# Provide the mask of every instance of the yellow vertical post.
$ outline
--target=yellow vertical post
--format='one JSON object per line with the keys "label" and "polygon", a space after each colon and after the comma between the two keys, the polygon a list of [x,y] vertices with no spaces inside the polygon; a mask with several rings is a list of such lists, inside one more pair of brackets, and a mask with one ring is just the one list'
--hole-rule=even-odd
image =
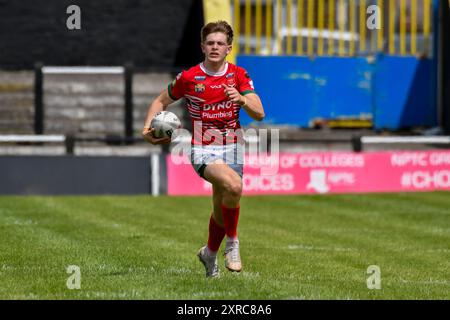
{"label": "yellow vertical post", "polygon": [[379,51],[383,51],[384,39],[384,0],[378,0],[378,4],[380,15],[379,17],[380,21],[380,28],[378,31],[378,49]]}
{"label": "yellow vertical post", "polygon": [[261,40],[262,20],[262,7],[261,0],[256,0],[256,31],[255,29],[256,35],[256,54],[260,54],[261,48]]}
{"label": "yellow vertical post", "polygon": [[393,0],[389,0],[389,53],[391,54],[395,54],[395,19],[396,21],[395,16],[396,15],[395,8],[395,1]]}
{"label": "yellow vertical post", "polygon": [[251,0],[246,0],[245,3],[245,50],[245,54],[250,54],[251,52],[250,48],[251,38]]}
{"label": "yellow vertical post", "polygon": [[282,8],[281,4],[281,0],[277,0],[276,6],[277,10],[276,36],[277,46],[277,50],[276,54],[279,55],[282,53],[282,46],[281,31],[281,27],[282,11],[281,13]]}
{"label": "yellow vertical post", "polygon": [[360,44],[359,48],[360,52],[362,52],[366,51],[366,2],[365,0],[361,0],[360,3],[359,11],[360,31]]}
{"label": "yellow vertical post", "polygon": [[401,0],[400,3],[400,54],[402,55],[406,55],[406,7],[405,0]]}
{"label": "yellow vertical post", "polygon": [[297,3],[297,28],[299,32],[297,36],[297,54],[299,55],[303,55],[303,38],[301,34],[304,24],[304,20],[303,16],[304,10],[304,4],[303,0],[298,0]]}
{"label": "yellow vertical post", "polygon": [[240,1],[238,0],[234,0],[234,47],[233,51],[234,51],[236,55],[239,54],[240,48],[239,44],[240,30]]}
{"label": "yellow vertical post", "polygon": [[430,0],[423,0],[423,6],[424,4],[423,12],[424,18],[423,16],[424,26],[424,37],[426,44],[425,48],[426,52],[424,53],[428,53],[428,52],[430,41],[430,20],[431,18],[430,13],[431,13],[430,9],[431,4]]}
{"label": "yellow vertical post", "polygon": [[292,53],[292,32],[293,28],[292,23],[292,0],[287,0],[286,16],[287,20],[286,19],[287,33],[287,55],[291,55]]}
{"label": "yellow vertical post", "polygon": [[319,0],[318,9],[318,27],[319,31],[318,46],[318,55],[323,57],[324,53],[324,40],[323,36],[324,26],[324,0]]}
{"label": "yellow vertical post", "polygon": [[328,27],[330,36],[328,40],[328,53],[330,56],[334,54],[334,43],[333,34],[335,27],[334,28],[335,14],[335,5],[334,0],[329,0],[328,12],[329,18],[329,25]]}
{"label": "yellow vertical post", "polygon": [[345,11],[345,7],[344,0],[339,0],[339,10],[338,8],[339,16],[339,20],[338,18],[339,24],[339,55],[344,57],[345,53],[344,33],[345,31],[345,20],[344,18],[346,13]]}
{"label": "yellow vertical post", "polygon": [[415,55],[417,52],[417,0],[411,0],[411,54]]}
{"label": "yellow vertical post", "polygon": [[268,54],[271,54],[271,49],[272,29],[272,0],[266,0],[266,49]]}
{"label": "yellow vertical post", "polygon": [[349,4],[350,8],[350,14],[349,12],[350,18],[350,31],[351,37],[350,41],[349,54],[350,56],[354,56],[355,54],[355,41],[354,36],[356,32],[355,27],[355,0],[350,0]]}
{"label": "yellow vertical post", "polygon": [[307,15],[308,35],[308,46],[307,51],[308,49],[308,55],[313,55],[314,52],[313,47],[313,36],[312,31],[313,27],[314,9],[314,0],[308,0],[308,10]]}

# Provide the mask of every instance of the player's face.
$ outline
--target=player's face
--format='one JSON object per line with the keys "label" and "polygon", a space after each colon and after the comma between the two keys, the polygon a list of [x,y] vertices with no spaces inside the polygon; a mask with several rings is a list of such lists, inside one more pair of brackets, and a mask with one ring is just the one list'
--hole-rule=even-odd
{"label": "player's face", "polygon": [[224,33],[220,32],[215,32],[217,33],[212,33],[208,35],[204,41],[201,46],[206,59],[213,63],[219,63],[225,60],[226,56],[230,53],[231,49],[231,45],[227,45],[227,37]]}

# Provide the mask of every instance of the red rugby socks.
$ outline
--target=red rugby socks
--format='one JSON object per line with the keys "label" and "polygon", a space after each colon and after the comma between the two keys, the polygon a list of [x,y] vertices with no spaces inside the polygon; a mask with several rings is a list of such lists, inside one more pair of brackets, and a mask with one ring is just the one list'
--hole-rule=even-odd
{"label": "red rugby socks", "polygon": [[210,252],[211,253],[216,253],[219,249],[222,241],[225,235],[225,229],[217,224],[212,215],[211,214],[209,226],[208,246],[207,246]]}
{"label": "red rugby socks", "polygon": [[238,207],[234,208],[228,208],[223,205],[222,206],[222,212],[225,232],[228,238],[232,239],[237,238],[237,227],[238,223],[240,206],[238,204]]}

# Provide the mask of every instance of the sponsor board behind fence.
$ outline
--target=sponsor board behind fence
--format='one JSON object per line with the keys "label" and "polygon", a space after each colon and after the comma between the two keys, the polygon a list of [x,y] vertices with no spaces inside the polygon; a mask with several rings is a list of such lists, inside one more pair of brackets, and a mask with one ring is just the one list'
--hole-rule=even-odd
{"label": "sponsor board behind fence", "polygon": [[[433,151],[391,151],[358,153],[338,152],[281,153],[267,157],[256,154],[246,154],[245,159],[243,185],[244,194],[248,195],[267,194],[311,194],[344,193],[395,192],[450,190],[450,150],[437,150]],[[209,195],[212,189],[211,184],[198,177],[188,161],[181,161],[174,156],[168,155],[167,159],[168,179],[168,195]]]}

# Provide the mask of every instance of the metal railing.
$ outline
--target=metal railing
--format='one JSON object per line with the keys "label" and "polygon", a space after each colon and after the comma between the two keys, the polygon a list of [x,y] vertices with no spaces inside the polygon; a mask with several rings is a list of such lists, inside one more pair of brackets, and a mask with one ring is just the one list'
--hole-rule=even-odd
{"label": "metal railing", "polygon": [[354,136],[352,139],[352,147],[354,152],[360,152],[364,150],[364,145],[390,145],[413,144],[421,144],[444,145],[450,145],[450,136]]}
{"label": "metal railing", "polygon": [[27,144],[32,145],[34,144],[39,145],[51,143],[64,144],[66,155],[74,155],[74,151],[76,143],[83,142],[99,142],[104,143],[110,145],[127,145],[135,143],[144,141],[142,137],[120,137],[108,136],[103,138],[95,137],[78,137],[74,135],[52,135],[39,134],[35,135],[0,135],[0,143],[17,144]]}
{"label": "metal railing", "polygon": [[[382,52],[393,55],[413,56],[415,55],[432,56],[433,15],[432,0],[231,0],[233,8],[233,20],[235,32],[235,48],[237,54],[256,55],[283,55],[352,56],[372,54],[376,52]],[[373,25],[374,21],[379,23],[377,28],[369,28],[368,23]]]}

